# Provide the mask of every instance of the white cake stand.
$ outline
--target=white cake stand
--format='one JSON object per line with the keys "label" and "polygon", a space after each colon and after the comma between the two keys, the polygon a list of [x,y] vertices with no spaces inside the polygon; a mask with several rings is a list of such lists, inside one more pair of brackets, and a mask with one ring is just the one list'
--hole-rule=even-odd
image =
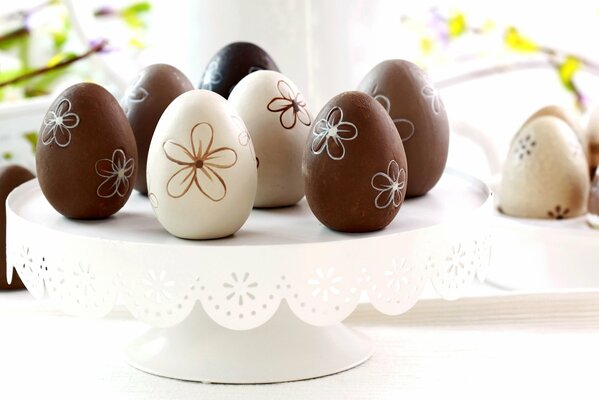
{"label": "white cake stand", "polygon": [[406,201],[394,223],[382,231],[366,234],[340,234],[323,227],[310,212],[305,201],[293,207],[273,210],[255,210],[240,232],[229,238],[209,241],[186,241],[171,236],[156,222],[148,199],[135,193],[124,209],[112,218],[101,221],[76,221],[67,219],[55,212],[42,195],[37,181],[28,182],[12,192],[7,201],[7,232],[8,280],[15,269],[33,296],[40,298],[46,294],[68,313],[85,316],[100,317],[106,315],[120,299],[135,317],[155,327],[130,345],[127,352],[129,363],[141,370],[161,376],[194,381],[232,383],[264,383],[300,380],[332,374],[351,368],[367,360],[374,351],[368,339],[340,323],[354,310],[362,294],[382,313],[396,315],[408,311],[416,302],[428,280],[443,298],[452,299],[459,297],[476,276],[482,279],[490,257],[487,217],[492,206],[491,194],[485,184],[469,176],[449,170],[432,192],[423,197]]}

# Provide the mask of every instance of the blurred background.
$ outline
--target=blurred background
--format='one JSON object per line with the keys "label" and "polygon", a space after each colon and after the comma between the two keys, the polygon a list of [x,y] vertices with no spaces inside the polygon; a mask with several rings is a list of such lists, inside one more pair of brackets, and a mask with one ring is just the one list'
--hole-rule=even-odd
{"label": "blurred background", "polygon": [[[32,167],[32,148],[40,120],[53,95],[75,82],[89,80],[100,82],[118,96],[142,66],[158,62],[165,62],[176,66],[197,83],[208,60],[223,46],[233,41],[252,41],[266,49],[285,73],[304,91],[314,114],[330,98],[340,92],[354,89],[365,73],[377,63],[388,58],[404,58],[417,63],[427,70],[440,89],[455,131],[462,134],[453,137],[449,163],[489,179],[497,168],[515,131],[532,112],[546,104],[559,104],[586,118],[599,100],[599,57],[594,38],[599,37],[599,2],[573,0],[567,4],[551,2],[540,6],[534,1],[480,3],[476,1],[416,2],[385,0],[262,0],[136,1],[24,0],[20,2],[1,0],[0,8],[0,162],[18,162]],[[486,144],[487,154],[463,135]]]}

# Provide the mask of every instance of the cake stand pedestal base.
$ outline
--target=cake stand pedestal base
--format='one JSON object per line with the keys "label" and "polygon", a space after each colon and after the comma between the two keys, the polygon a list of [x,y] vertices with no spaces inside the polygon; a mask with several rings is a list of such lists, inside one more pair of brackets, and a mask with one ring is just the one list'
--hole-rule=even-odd
{"label": "cake stand pedestal base", "polygon": [[275,315],[266,323],[254,329],[242,331],[228,329],[216,324],[198,304],[188,318],[177,326],[163,329],[152,329],[129,345],[126,351],[128,361],[133,367],[152,374],[181,380],[217,383],[246,384],[288,382],[327,376],[350,369],[364,362],[373,355],[373,345],[368,338],[340,323],[323,327],[312,326],[298,319],[284,301]]}

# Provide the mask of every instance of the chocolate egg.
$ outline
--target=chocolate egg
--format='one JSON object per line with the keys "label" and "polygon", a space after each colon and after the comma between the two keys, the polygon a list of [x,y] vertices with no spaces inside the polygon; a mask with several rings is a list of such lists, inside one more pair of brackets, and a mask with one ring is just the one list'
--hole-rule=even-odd
{"label": "chocolate egg", "polygon": [[279,71],[278,67],[267,52],[255,44],[246,42],[235,42],[224,47],[215,54],[209,62],[203,74],[199,88],[214,91],[227,99],[235,86],[246,76],[254,72],[262,70],[268,70]]}
{"label": "chocolate egg", "polygon": [[147,178],[150,200],[156,216],[163,227],[173,235],[189,239],[210,239],[228,236],[240,229],[250,214],[256,193],[257,181],[256,163],[251,141],[243,121],[225,99],[216,93],[204,90],[192,90],[181,95],[168,106],[157,125],[148,153]]}
{"label": "chocolate egg", "polygon": [[101,86],[91,83],[81,83],[70,87],[60,94],[51,105],[41,125],[36,154],[37,174],[42,191],[49,202],[58,212],[70,218],[87,219],[95,219],[106,218],[121,209],[128,199],[134,186],[137,163],[137,153],[135,139],[126,117],[117,100]]}
{"label": "chocolate egg", "polygon": [[599,165],[599,106],[590,113],[586,131],[586,136],[588,141],[589,151],[589,159],[590,169],[593,174]]}
{"label": "chocolate egg", "polygon": [[126,91],[121,103],[129,121],[136,141],[138,154],[138,168],[136,174],[135,188],[142,193],[147,193],[146,172],[147,154],[153,133],[160,117],[166,108],[176,97],[185,92],[193,89],[193,85],[185,75],[175,67],[165,64],[155,64],[146,67],[140,71],[135,81]]}
{"label": "chocolate egg", "polygon": [[13,276],[10,286],[7,281],[6,270],[6,210],[5,206],[6,200],[11,191],[23,183],[35,178],[33,174],[27,169],[17,165],[10,165],[0,168],[0,256],[0,290],[22,289],[24,286],[16,273]]}
{"label": "chocolate egg", "polygon": [[274,71],[259,71],[245,77],[237,86],[231,94],[229,101],[237,111],[247,126],[254,145],[258,161],[258,188],[254,207],[276,207],[294,205],[304,196],[302,172],[302,155],[312,122],[312,118],[304,98],[293,82],[283,75]]}
{"label": "chocolate egg", "polygon": [[406,196],[411,197],[423,195],[433,188],[440,178],[443,172],[447,161],[449,141],[449,125],[444,105],[438,92],[423,70],[412,63],[404,60],[387,60],[375,66],[365,77],[359,85],[358,89],[374,97],[387,111],[391,117],[402,140],[407,158],[410,175]]}
{"label": "chocolate egg", "polygon": [[521,128],[512,142],[507,159],[504,165],[500,193],[500,210],[506,214],[517,217],[559,219],[578,216],[585,213],[589,191],[588,166],[580,141],[570,126],[561,119],[553,116],[540,116],[531,120]]}
{"label": "chocolate egg", "polygon": [[307,201],[314,214],[323,224],[332,229],[347,232],[361,232],[372,231],[384,228],[394,219],[404,201],[408,183],[408,167],[402,142],[386,109],[370,96],[360,92],[345,92],[331,99],[318,114],[307,142],[303,160],[303,171]]}
{"label": "chocolate egg", "polygon": [[588,209],[587,221],[591,227],[599,229],[599,171],[596,171],[594,178],[591,185],[591,191],[589,196]]}

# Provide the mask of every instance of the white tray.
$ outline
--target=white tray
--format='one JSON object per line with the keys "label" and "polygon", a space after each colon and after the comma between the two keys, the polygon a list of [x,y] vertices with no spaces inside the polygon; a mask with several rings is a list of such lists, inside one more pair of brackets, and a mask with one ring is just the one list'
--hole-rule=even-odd
{"label": "white tray", "polygon": [[[14,266],[26,286],[35,297],[49,296],[67,313],[99,317],[109,313],[119,297],[135,317],[157,327],[176,327],[152,331],[129,349],[130,362],[141,369],[161,375],[191,380],[244,383],[286,381],[320,376],[350,368],[368,358],[373,350],[366,341],[340,324],[355,308],[363,291],[377,310],[387,314],[399,314],[409,310],[416,302],[429,279],[440,295],[448,299],[458,298],[477,275],[482,278],[489,261],[490,251],[487,217],[493,199],[486,185],[471,177],[449,169],[433,191],[424,197],[408,200],[393,223],[382,231],[366,234],[341,234],[324,228],[310,212],[305,201],[294,207],[272,210],[255,210],[240,232],[229,238],[209,241],[189,241],[175,238],[162,229],[155,218],[147,198],[135,193],[122,211],[112,218],[101,221],[76,221],[67,219],[56,213],[43,197],[37,181],[28,182],[14,191],[7,201],[7,247],[9,280]],[[228,343],[245,343],[245,349],[224,346],[210,347],[201,337],[212,337]],[[268,358],[256,363],[257,349]],[[227,365],[247,365],[245,369],[230,369]],[[300,343],[293,342],[299,331]],[[186,320],[196,304],[194,315]]]}
{"label": "white tray", "polygon": [[522,219],[507,216],[495,210],[490,221],[493,233],[494,242],[491,272],[487,275],[487,282],[502,289],[533,291],[551,291],[563,289],[585,289],[599,287],[599,230],[591,228],[587,223],[585,216],[560,220]]}

